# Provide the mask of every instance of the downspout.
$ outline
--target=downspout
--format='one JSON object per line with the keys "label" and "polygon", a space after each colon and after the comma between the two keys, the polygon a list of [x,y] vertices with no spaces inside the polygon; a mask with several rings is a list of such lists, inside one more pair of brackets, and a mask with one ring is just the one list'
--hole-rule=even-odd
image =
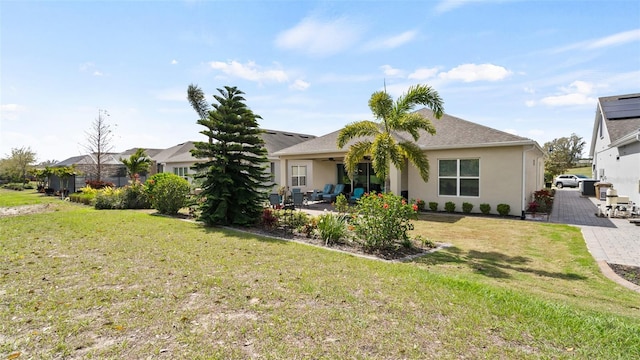
{"label": "downspout", "polygon": [[521,216],[521,220],[525,220],[526,200],[526,196],[525,192],[526,186],[526,165],[525,167],[526,159],[526,152],[530,151],[535,149],[535,145],[532,145],[531,148],[527,149],[528,150],[523,150],[522,155],[522,195],[521,202],[522,200]]}

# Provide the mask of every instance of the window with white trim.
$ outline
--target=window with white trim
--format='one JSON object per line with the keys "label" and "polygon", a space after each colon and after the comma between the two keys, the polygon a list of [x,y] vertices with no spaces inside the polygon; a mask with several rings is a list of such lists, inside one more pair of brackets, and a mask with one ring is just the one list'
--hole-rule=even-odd
{"label": "window with white trim", "polygon": [[439,195],[444,196],[454,196],[475,197],[479,197],[479,159],[447,159],[443,160],[439,160],[438,169],[439,191]]}
{"label": "window with white trim", "polygon": [[173,168],[173,173],[186,179],[187,178],[189,174],[188,171],[188,167],[177,167]]}
{"label": "window with white trim", "polygon": [[294,186],[306,186],[306,182],[307,168],[306,166],[292,166],[291,169],[292,178],[291,185]]}

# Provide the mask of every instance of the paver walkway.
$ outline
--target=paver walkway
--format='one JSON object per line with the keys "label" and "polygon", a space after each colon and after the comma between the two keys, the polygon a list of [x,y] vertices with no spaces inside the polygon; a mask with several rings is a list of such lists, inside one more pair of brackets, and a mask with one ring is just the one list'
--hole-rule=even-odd
{"label": "paver walkway", "polygon": [[640,226],[636,226],[625,219],[596,217],[597,205],[600,201],[592,197],[582,197],[579,191],[572,189],[558,189],[555,196],[553,209],[549,219],[549,222],[576,225],[580,227],[588,249],[594,258],[598,261],[604,261],[617,264],[635,266],[640,266]]}

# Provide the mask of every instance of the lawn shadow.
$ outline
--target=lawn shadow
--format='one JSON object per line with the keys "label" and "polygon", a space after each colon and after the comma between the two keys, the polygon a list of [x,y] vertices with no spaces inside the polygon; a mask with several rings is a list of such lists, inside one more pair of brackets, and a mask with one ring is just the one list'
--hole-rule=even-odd
{"label": "lawn shadow", "polygon": [[551,272],[544,270],[524,266],[532,261],[530,259],[522,256],[510,256],[494,251],[486,252],[471,250],[466,252],[456,247],[449,247],[416,259],[413,262],[429,265],[449,264],[466,265],[476,273],[489,277],[496,278],[503,278],[507,279],[513,277],[508,271],[514,271],[534,274],[539,276],[567,280],[585,280],[587,277],[573,273]]}
{"label": "lawn shadow", "polygon": [[419,220],[429,222],[448,223],[452,224],[458,222],[465,217],[461,215],[446,213],[442,213],[428,212],[426,213],[421,213],[417,216]]}

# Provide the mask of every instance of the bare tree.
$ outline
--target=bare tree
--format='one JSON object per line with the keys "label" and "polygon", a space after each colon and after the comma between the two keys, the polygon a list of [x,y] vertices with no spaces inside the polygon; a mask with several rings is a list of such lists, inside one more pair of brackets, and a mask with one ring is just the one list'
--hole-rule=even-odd
{"label": "bare tree", "polygon": [[107,175],[105,169],[105,163],[109,153],[113,148],[112,142],[113,138],[111,127],[106,121],[106,117],[110,116],[106,110],[98,109],[98,116],[93,122],[90,129],[85,132],[86,138],[86,142],[83,146],[84,148],[93,159],[93,164],[89,164],[85,172],[96,176],[96,181],[101,181],[103,175]]}

